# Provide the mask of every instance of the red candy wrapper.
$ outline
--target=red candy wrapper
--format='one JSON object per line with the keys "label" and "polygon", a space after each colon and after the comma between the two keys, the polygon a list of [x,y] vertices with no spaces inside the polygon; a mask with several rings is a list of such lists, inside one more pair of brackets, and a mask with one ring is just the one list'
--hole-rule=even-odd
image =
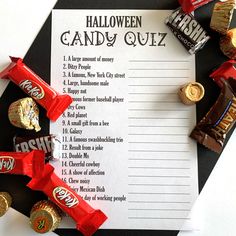
{"label": "red candy wrapper", "polygon": [[42,172],[44,168],[45,163],[44,158],[45,160],[45,155],[43,151],[37,150],[35,150],[28,153],[16,152],[0,152],[0,173],[13,174],[26,175],[32,178],[39,178],[42,176]]}
{"label": "red candy wrapper", "polygon": [[50,164],[46,164],[41,178],[39,179],[34,178],[29,182],[27,186],[34,190],[43,191],[50,199],[52,201],[56,204],[65,212],[73,218],[77,224],[76,228],[80,231],[86,236],[89,236],[96,232],[96,231],[103,223],[107,218],[105,214],[100,210],[95,210],[87,203],[74,191],[54,173],[54,168]]}
{"label": "red candy wrapper", "polygon": [[184,12],[189,13],[190,13],[196,9],[208,3],[214,1],[212,0],[179,0],[179,2],[181,5]]}
{"label": "red candy wrapper", "polygon": [[38,103],[47,110],[47,115],[50,120],[56,121],[59,117],[72,102],[72,98],[68,95],[61,95],[57,92],[31,70],[23,63],[22,59],[18,58],[10,57],[12,62],[5,70],[0,73],[0,78],[4,79],[8,78],[18,86]]}
{"label": "red candy wrapper", "polygon": [[223,63],[218,69],[213,72],[210,76],[222,89],[223,85],[221,78],[222,79],[227,80],[231,77],[235,79],[236,79],[236,61],[234,60],[230,60],[228,61]]}

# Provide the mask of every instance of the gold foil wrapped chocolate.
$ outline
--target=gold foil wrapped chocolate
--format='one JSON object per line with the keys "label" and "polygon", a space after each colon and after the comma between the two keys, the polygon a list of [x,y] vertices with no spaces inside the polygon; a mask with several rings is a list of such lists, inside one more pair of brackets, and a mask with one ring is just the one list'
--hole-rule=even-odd
{"label": "gold foil wrapped chocolate", "polygon": [[226,35],[221,38],[220,43],[220,48],[223,53],[229,58],[232,59],[236,59],[236,28],[229,30]]}
{"label": "gold foil wrapped chocolate", "polygon": [[205,91],[203,86],[199,83],[195,82],[191,82],[191,83],[186,84],[179,88],[178,94],[182,102],[187,105],[192,105],[199,101],[203,98]]}
{"label": "gold foil wrapped chocolate", "polygon": [[39,125],[39,110],[36,104],[32,98],[28,97],[16,101],[11,104],[8,110],[8,114],[9,120],[11,123],[13,125],[20,128],[28,129],[30,130],[35,129],[36,132],[42,129]]}
{"label": "gold foil wrapped chocolate", "polygon": [[211,29],[212,29],[222,34],[226,34],[229,29],[231,22],[235,6],[236,6],[236,0],[226,0],[228,1],[221,2],[217,2],[214,7],[213,12],[211,19],[210,25]]}
{"label": "gold foil wrapped chocolate", "polygon": [[4,215],[7,211],[9,207],[10,207],[12,202],[12,198],[9,193],[5,192],[0,192],[0,217]]}
{"label": "gold foil wrapped chocolate", "polygon": [[44,233],[52,231],[56,229],[59,225],[61,221],[61,217],[59,208],[53,203],[51,201],[43,200],[36,203],[31,210],[30,215],[30,224],[33,230],[39,233]]}

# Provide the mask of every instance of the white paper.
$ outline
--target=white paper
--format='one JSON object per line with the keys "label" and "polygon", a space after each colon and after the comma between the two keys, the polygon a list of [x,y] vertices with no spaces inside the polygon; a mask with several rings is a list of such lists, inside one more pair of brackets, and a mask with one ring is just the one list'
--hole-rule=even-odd
{"label": "white paper", "polygon": [[[178,100],[177,91],[179,86],[187,82],[195,80],[195,57],[189,54],[164,24],[164,19],[172,12],[164,10],[54,10],[52,22],[52,49],[51,72],[51,85],[59,91],[68,93],[74,98],[74,102],[57,122],[50,125],[50,133],[63,133],[64,148],[62,162],[54,162],[56,173],[89,202],[93,207],[102,209],[109,218],[101,228],[130,229],[180,229],[184,220],[188,220],[189,211],[198,194],[197,182],[197,155],[196,144],[188,136],[195,123],[195,106],[185,106]],[[101,16],[101,20],[108,20],[117,16],[133,16],[126,26],[133,27],[94,27],[100,23],[93,21],[94,16]],[[63,221],[62,227],[75,227],[73,222]],[[93,42],[85,41],[85,33],[89,38],[93,34]],[[96,42],[101,45],[95,47]],[[186,228],[193,227],[187,224]],[[99,37],[97,42],[97,33]]]}
{"label": "white paper", "polygon": [[236,205],[235,201],[236,197],[236,188],[234,182],[236,178],[236,174],[235,170],[236,162],[235,156],[236,150],[235,141],[236,143],[236,132],[235,130],[212,172],[198,198],[191,212],[192,221],[198,226],[198,230],[194,231],[181,231],[177,236],[209,236],[207,235],[221,236],[223,235],[228,236],[235,235],[236,231],[236,227],[235,223],[236,217]]}
{"label": "white paper", "polygon": [[[3,236],[11,236],[15,235],[20,236],[38,236],[39,234],[34,231],[30,226],[29,222],[29,218],[25,216],[19,212],[12,208],[9,208],[9,209],[4,216],[0,218],[0,235]],[[52,232],[49,232],[45,235],[50,236],[55,236],[58,235]]]}
{"label": "white paper", "polygon": [[[38,1],[32,0],[0,0],[0,28],[1,32],[0,43],[1,47],[0,54],[0,71],[6,68],[10,61],[9,56],[21,57],[23,58],[36,36],[49,14],[56,2],[56,0],[42,0]],[[0,98],[9,82],[8,80],[0,80]]]}

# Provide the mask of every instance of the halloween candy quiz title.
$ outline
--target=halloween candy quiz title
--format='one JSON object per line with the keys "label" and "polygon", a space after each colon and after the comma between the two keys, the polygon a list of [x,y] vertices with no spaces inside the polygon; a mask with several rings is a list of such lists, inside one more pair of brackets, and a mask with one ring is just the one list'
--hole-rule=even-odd
{"label": "halloween candy quiz title", "polygon": [[140,32],[138,29],[142,28],[142,16],[86,16],[85,22],[86,30],[73,30],[73,31],[69,29],[63,32],[60,36],[60,40],[63,45],[72,47],[75,46],[98,46],[105,45],[112,48],[115,44],[118,37],[118,33],[110,32],[109,33],[108,29],[113,28],[122,28],[127,30],[122,31],[122,35],[125,45],[136,47],[137,46],[166,47],[166,40],[167,32]]}

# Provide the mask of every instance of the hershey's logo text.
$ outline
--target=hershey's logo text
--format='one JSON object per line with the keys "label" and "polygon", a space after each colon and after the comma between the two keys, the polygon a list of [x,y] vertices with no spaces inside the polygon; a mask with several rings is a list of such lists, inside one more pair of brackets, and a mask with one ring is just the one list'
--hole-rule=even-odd
{"label": "hershey's logo text", "polygon": [[190,16],[186,14],[182,14],[184,13],[177,11],[171,16],[173,17],[171,21],[170,19],[170,23],[175,27],[181,31],[186,35],[190,37],[193,41],[197,42],[197,43],[201,41],[205,38],[207,37],[206,32],[197,21]]}

